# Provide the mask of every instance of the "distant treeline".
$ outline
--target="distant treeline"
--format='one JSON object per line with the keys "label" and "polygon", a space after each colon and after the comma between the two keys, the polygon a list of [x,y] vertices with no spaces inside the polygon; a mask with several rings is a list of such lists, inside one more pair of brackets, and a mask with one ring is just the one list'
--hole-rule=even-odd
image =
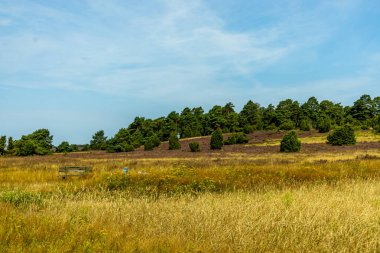
{"label": "distant treeline", "polygon": [[348,124],[357,129],[372,129],[380,133],[380,97],[372,98],[368,95],[363,95],[350,106],[346,106],[327,100],[319,101],[314,97],[309,98],[305,103],[301,104],[291,99],[280,101],[277,106],[270,104],[266,108],[252,101],[248,101],[240,112],[236,112],[232,103],[228,103],[223,106],[216,105],[206,113],[202,107],[184,108],[180,114],[174,111],[165,116],[155,119],[149,119],[142,117],[136,117],[132,123],[126,128],[122,128],[111,138],[106,137],[103,130],[96,132],[88,145],[70,145],[67,141],[63,142],[57,147],[53,147],[52,142],[53,138],[47,129],[40,129],[31,134],[23,136],[20,140],[14,140],[9,136],[8,141],[4,135],[0,139],[0,154],[27,155],[35,154],[44,155],[54,151],[61,152],[69,152],[81,150],[106,150],[110,152],[118,152],[131,151],[149,142],[149,146],[157,146],[162,141],[167,141],[170,136],[177,135],[181,138],[185,138],[210,135],[215,129],[220,129],[225,133],[239,132],[250,133],[259,130],[286,130],[299,129],[306,132],[314,128],[320,132],[327,132],[336,127]]}

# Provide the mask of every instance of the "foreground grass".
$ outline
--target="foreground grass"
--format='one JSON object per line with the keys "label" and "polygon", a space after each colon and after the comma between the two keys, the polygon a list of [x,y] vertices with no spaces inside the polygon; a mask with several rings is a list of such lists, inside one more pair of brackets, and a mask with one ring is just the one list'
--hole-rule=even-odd
{"label": "foreground grass", "polygon": [[208,193],[197,196],[186,195],[176,198],[162,198],[155,200],[148,198],[131,198],[120,192],[89,192],[84,190],[80,193],[64,195],[54,194],[46,198],[43,205],[30,203],[26,206],[17,206],[4,203],[0,205],[0,252],[7,252],[139,252],[298,252],[310,251],[315,252],[375,252],[380,250],[380,185],[378,181],[368,180],[348,180],[332,185],[322,183],[296,189],[288,189],[257,192],[234,192],[219,194]]}
{"label": "foreground grass", "polygon": [[[367,150],[359,149],[348,152],[337,148],[330,152],[287,154],[276,152],[260,154],[218,152],[211,156],[183,158],[135,159],[119,156],[107,156],[101,157],[60,155],[20,158],[9,157],[0,159],[0,252],[380,252],[380,150]],[[88,165],[93,167],[94,172],[90,177],[61,180],[58,176],[58,168],[63,165]],[[130,169],[128,174],[123,174],[121,169],[126,166]]]}

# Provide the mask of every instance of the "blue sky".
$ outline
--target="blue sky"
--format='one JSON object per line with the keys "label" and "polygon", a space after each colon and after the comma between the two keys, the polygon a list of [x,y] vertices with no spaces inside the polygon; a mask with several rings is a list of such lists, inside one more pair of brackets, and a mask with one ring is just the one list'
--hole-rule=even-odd
{"label": "blue sky", "polygon": [[104,129],[109,137],[120,128],[128,126],[135,116],[143,116],[153,118],[166,115],[173,110],[179,111],[186,106],[203,106],[207,111],[212,105],[233,102],[238,110],[250,99],[263,105],[276,104],[282,99],[291,98],[302,102],[311,96],[316,96],[319,100],[328,99],[348,105],[363,94],[380,96],[380,1],[374,0],[361,1],[357,0],[286,1],[268,0],[194,0],[190,1],[168,0],[43,0],[0,0],[0,131],[0,135],[12,136],[16,138],[40,128],[48,128],[54,136],[55,145],[64,140],[74,143],[88,143],[95,130]]}

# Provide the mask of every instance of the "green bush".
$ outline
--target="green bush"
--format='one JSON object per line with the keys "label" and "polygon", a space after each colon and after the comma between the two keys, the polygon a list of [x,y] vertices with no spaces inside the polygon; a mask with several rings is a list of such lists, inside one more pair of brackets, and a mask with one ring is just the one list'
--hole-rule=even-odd
{"label": "green bush", "polygon": [[157,135],[153,135],[149,137],[148,137],[145,142],[144,145],[144,150],[147,151],[153,150],[154,148],[159,146],[161,142]]}
{"label": "green bush", "polygon": [[134,146],[130,144],[125,144],[124,148],[124,152],[131,152],[135,150]]}
{"label": "green bush", "polygon": [[333,133],[329,134],[327,138],[328,144],[334,145],[337,146],[348,145],[352,145],[356,144],[356,139],[354,129],[349,125],[345,125],[345,126],[337,128]]}
{"label": "green bush", "polygon": [[227,140],[224,141],[225,146],[226,145],[241,144],[248,143],[249,140],[245,133],[241,132],[237,133],[234,133],[229,136]]}
{"label": "green bush", "polygon": [[286,134],[283,138],[281,142],[280,149],[281,152],[299,152],[301,148],[301,144],[300,140],[299,140],[296,132],[294,131],[290,131],[290,132]]}
{"label": "green bush", "polygon": [[169,137],[169,150],[176,150],[181,148],[181,145],[178,138],[177,133],[173,132],[172,132]]}
{"label": "green bush", "polygon": [[223,145],[223,135],[221,130],[219,129],[218,129],[214,131],[211,136],[210,147],[213,150],[217,149],[221,149]]}
{"label": "green bush", "polygon": [[191,152],[200,152],[200,146],[198,142],[191,142],[190,144],[189,142],[189,147]]}

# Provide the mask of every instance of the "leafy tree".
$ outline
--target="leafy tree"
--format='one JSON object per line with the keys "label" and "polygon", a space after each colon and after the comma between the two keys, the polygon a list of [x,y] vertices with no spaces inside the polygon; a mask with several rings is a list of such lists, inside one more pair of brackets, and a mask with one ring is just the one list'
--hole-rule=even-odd
{"label": "leafy tree", "polygon": [[172,132],[169,138],[169,150],[174,150],[179,149],[181,148],[181,144],[180,143],[176,132]]}
{"label": "leafy tree", "polygon": [[336,129],[335,131],[329,134],[327,138],[328,142],[328,144],[339,146],[346,145],[352,145],[356,144],[356,140],[355,133],[353,129],[350,125],[346,125]]}
{"label": "leafy tree", "polygon": [[321,115],[320,116],[317,125],[317,130],[321,133],[325,133],[330,131],[331,127],[331,121],[329,117],[327,115],[323,114]]}
{"label": "leafy tree", "polygon": [[72,152],[72,150],[69,143],[70,142],[64,141],[62,143],[57,146],[56,152]]}
{"label": "leafy tree", "polygon": [[221,129],[218,129],[214,131],[211,136],[210,147],[210,148],[214,150],[217,149],[221,149],[223,145],[223,135]]}
{"label": "leafy tree", "polygon": [[172,132],[178,132],[179,130],[179,114],[174,111],[170,113],[169,113],[167,117],[164,120],[164,122],[162,128],[162,136],[163,140],[168,140]]}
{"label": "leafy tree", "polygon": [[92,136],[92,140],[90,142],[90,149],[95,150],[105,150],[107,147],[107,138],[104,133],[104,130],[99,130]]}
{"label": "leafy tree", "polygon": [[190,142],[189,145],[190,151],[193,152],[200,152],[200,146],[198,142]]}
{"label": "leafy tree", "polygon": [[13,138],[11,137],[8,138],[7,152],[8,154],[12,154],[14,150],[14,145]]}
{"label": "leafy tree", "polygon": [[344,110],[343,106],[340,105],[342,104],[335,104],[332,102],[327,100],[323,100],[320,104],[320,114],[328,115],[331,121],[331,124],[334,125],[340,125],[343,123],[344,117]]}
{"label": "leafy tree", "polygon": [[299,103],[290,99],[289,99],[282,101],[277,105],[276,110],[276,125],[280,127],[283,123],[291,121],[294,123],[294,126],[298,125],[298,123],[300,115],[300,110]]}
{"label": "leafy tree", "polygon": [[275,107],[271,104],[269,104],[267,108],[262,108],[263,120],[263,126],[265,130],[274,130],[276,127],[277,129],[276,125],[277,117]]}
{"label": "leafy tree", "polygon": [[250,132],[246,131],[244,132],[249,133],[255,131],[253,130],[258,130],[262,129],[263,125],[263,121],[262,123],[263,117],[262,112],[258,103],[254,103],[253,101],[249,100],[244,106],[242,110],[239,114],[239,123],[241,128],[244,128]]}
{"label": "leafy tree", "polygon": [[320,106],[318,100],[314,97],[310,97],[308,100],[308,101],[301,105],[300,110],[300,117],[304,119],[309,119],[311,122],[313,127],[316,127],[317,125],[318,117],[320,109]]}
{"label": "leafy tree", "polygon": [[356,101],[355,101],[349,112],[352,117],[360,121],[365,121],[363,120],[369,119],[373,117],[375,113],[375,105],[369,95],[363,95]]}
{"label": "leafy tree", "polygon": [[6,136],[1,136],[0,139],[0,155],[4,155],[6,150]]}
{"label": "leafy tree", "polygon": [[293,130],[286,134],[283,138],[280,145],[280,151],[283,152],[299,152],[301,148],[301,143],[299,139],[298,138],[297,133]]}
{"label": "leafy tree", "polygon": [[14,146],[15,154],[20,156],[35,155],[33,154],[41,155],[45,155],[51,153],[53,145],[52,144],[53,136],[51,136],[49,130],[45,129],[41,129],[37,130],[31,134],[22,136],[20,140],[15,141]]}

